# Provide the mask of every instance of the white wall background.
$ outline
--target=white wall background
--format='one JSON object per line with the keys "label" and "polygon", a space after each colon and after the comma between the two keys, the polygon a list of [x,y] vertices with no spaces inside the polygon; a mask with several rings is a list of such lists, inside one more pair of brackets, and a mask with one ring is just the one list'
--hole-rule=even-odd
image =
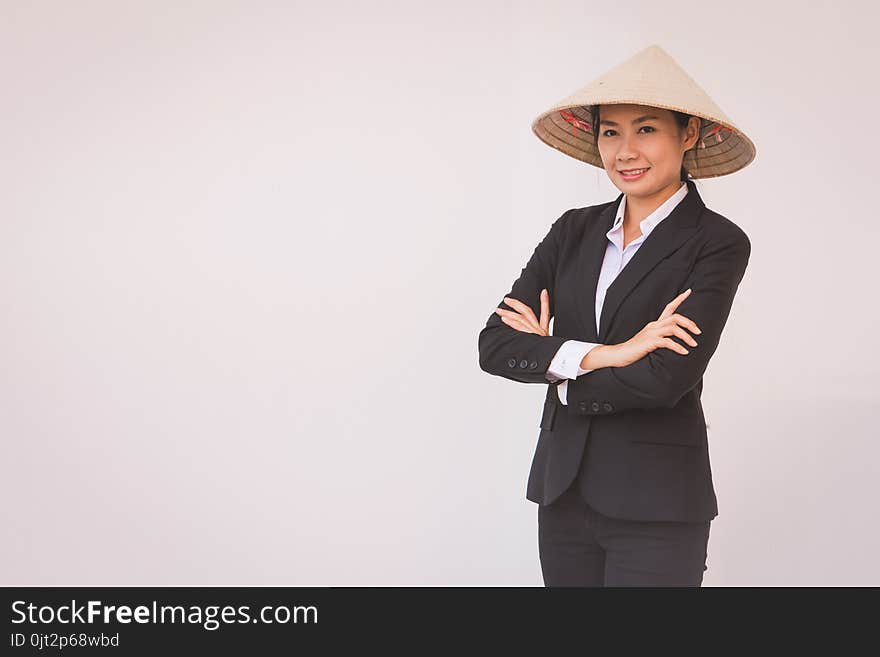
{"label": "white wall background", "polygon": [[0,308],[0,532],[0,585],[541,585],[535,506],[524,497],[544,389],[489,376],[478,368],[476,336],[551,223],[564,210],[617,198],[607,176],[542,144],[528,129],[536,114],[652,42],[663,46],[757,143],[756,162],[733,176],[697,182],[706,204],[741,225],[753,242],[751,262],[702,392],[720,515],[713,521],[704,585],[879,585],[880,530],[876,526],[880,445],[873,415],[878,407],[876,162],[878,149],[876,5],[866,2],[708,4],[557,2],[17,2],[0,2]]}

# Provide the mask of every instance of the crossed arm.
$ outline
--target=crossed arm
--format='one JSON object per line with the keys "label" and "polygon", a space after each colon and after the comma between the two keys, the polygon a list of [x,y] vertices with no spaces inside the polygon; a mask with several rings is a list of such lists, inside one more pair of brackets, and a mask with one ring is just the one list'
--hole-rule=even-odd
{"label": "crossed arm", "polygon": [[[504,323],[499,315],[493,311],[478,336],[479,362],[481,369],[489,373],[523,383],[548,384],[547,370],[554,356],[567,338],[550,335],[545,336],[518,330]],[[553,284],[559,250],[560,233],[566,216],[573,210],[569,210],[555,221],[547,234],[538,245],[506,296],[520,301],[528,305],[536,316],[540,315],[540,295],[543,288],[548,290],[551,302],[550,311],[552,317],[554,293]],[[503,301],[497,307],[515,310]]]}
{"label": "crossed arm", "polygon": [[[699,344],[686,355],[670,349],[658,348],[639,360],[623,367],[604,367],[567,381],[568,412],[586,415],[674,406],[683,395],[698,383],[719,343],[722,331],[729,315],[737,288],[744,275],[750,255],[750,242],[745,233],[734,227],[709,241],[704,247],[682,289],[691,288],[693,293],[678,306],[677,312],[693,320],[701,329]],[[567,339],[559,336],[545,336],[517,330],[507,325],[493,312],[478,337],[480,367],[486,372],[520,382],[546,384],[556,379],[548,369],[554,357]],[[540,290],[546,288],[550,294],[551,306],[555,297],[552,287],[558,251],[560,230],[566,212],[553,225],[547,235],[537,247],[507,296],[527,304],[537,316],[540,312]],[[499,307],[511,308],[502,302]]]}
{"label": "crossed arm", "polygon": [[678,307],[676,312],[692,320],[701,330],[697,347],[688,345],[689,353],[683,354],[671,349],[659,348],[627,366],[602,368],[568,382],[567,399],[569,412],[584,415],[615,413],[635,409],[649,409],[675,406],[682,396],[697,385],[718,345],[738,287],[747,266],[751,250],[749,238],[740,230],[731,230],[705,245],[682,289],[692,288],[692,292]]}

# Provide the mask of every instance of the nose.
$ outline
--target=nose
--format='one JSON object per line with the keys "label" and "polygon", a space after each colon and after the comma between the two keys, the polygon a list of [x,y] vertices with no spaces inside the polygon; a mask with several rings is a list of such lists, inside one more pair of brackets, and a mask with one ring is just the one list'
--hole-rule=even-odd
{"label": "nose", "polygon": [[634,146],[634,136],[625,136],[620,141],[617,156],[618,161],[624,164],[629,161],[638,158],[638,154]]}

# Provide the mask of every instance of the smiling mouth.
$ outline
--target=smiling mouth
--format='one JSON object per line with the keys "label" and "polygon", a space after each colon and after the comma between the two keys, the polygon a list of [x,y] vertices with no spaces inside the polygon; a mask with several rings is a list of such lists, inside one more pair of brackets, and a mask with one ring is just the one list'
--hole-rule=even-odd
{"label": "smiling mouth", "polygon": [[625,175],[632,175],[640,173],[647,171],[650,167],[645,167],[645,168],[625,170],[617,170],[621,173]]}

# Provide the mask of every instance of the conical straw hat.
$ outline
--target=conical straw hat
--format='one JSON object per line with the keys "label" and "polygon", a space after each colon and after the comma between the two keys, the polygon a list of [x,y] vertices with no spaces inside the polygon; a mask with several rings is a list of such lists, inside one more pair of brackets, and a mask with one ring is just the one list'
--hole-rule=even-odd
{"label": "conical straw hat", "polygon": [[703,118],[700,137],[695,147],[685,153],[683,164],[693,178],[710,178],[732,173],[748,165],[756,157],[756,149],[753,143],[666,51],[656,44],[652,44],[544,112],[532,122],[532,131],[544,142],[567,155],[604,169],[592,130],[589,107],[593,105],[633,103],[675,110]]}

